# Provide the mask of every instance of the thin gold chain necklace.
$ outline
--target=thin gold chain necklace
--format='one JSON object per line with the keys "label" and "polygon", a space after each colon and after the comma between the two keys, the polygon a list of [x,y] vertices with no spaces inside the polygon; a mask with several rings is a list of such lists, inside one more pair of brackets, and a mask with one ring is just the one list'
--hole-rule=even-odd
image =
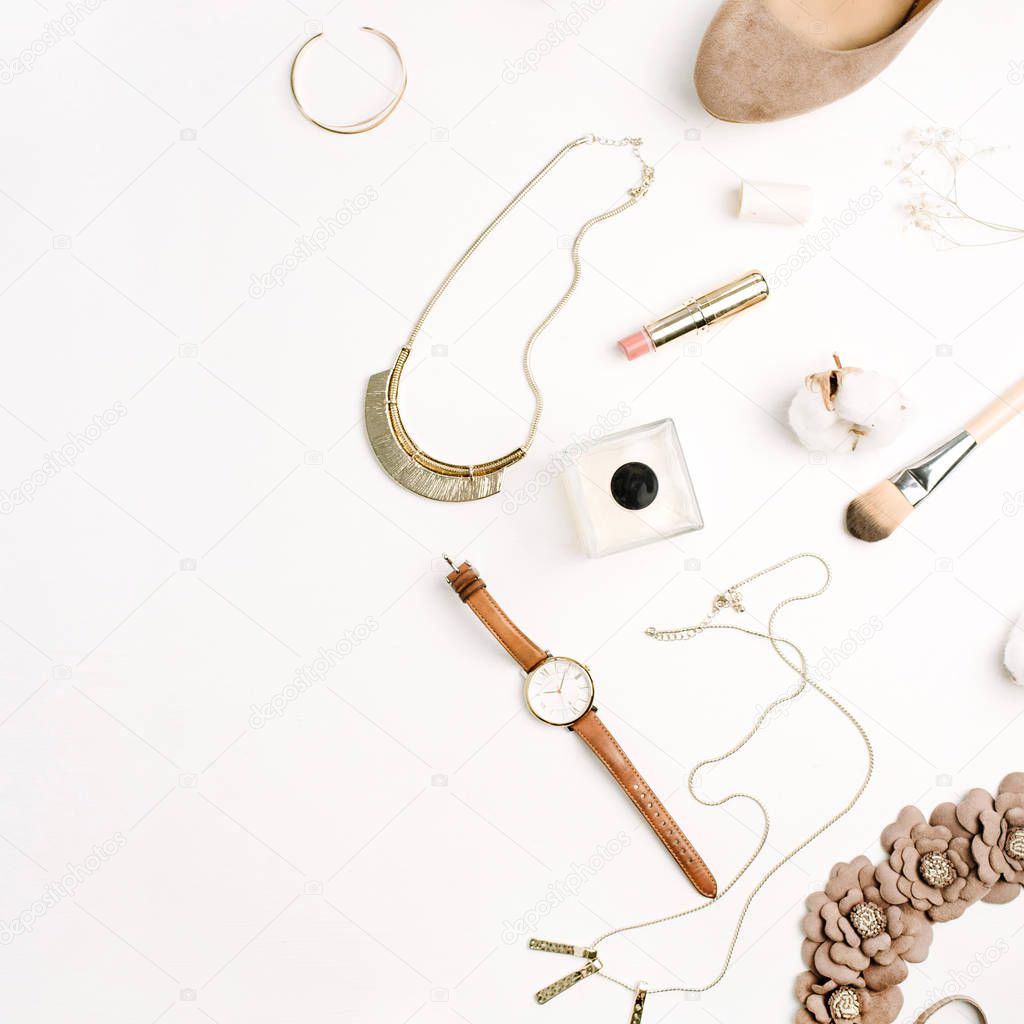
{"label": "thin gold chain necklace", "polygon": [[[706,807],[721,807],[735,800],[748,800],[757,806],[764,820],[761,835],[751,855],[714,899],[670,914],[613,928],[597,936],[587,947],[532,939],[529,948],[550,952],[569,953],[586,958],[586,965],[539,991],[535,998],[542,1004],[588,976],[599,976],[635,994],[631,1024],[639,1024],[647,995],[672,992],[699,993],[713,988],[726,976],[750,906],[768,881],[790,860],[852,810],[869,784],[874,768],[874,754],[869,737],[857,718],[833,695],[808,675],[806,658],[798,644],[775,633],[775,619],[785,606],[820,596],[831,584],[831,569],[826,560],[817,554],[804,552],[789,557],[735,583],[714,599],[710,613],[698,625],[671,630],[647,629],[646,635],[660,641],[688,641],[708,630],[732,630],[768,640],[776,654],[800,679],[794,689],[769,703],[757,717],[749,731],[727,751],[698,762],[688,775],[688,788],[694,799]],[[750,792],[735,792],[713,801],[696,793],[694,779],[705,767],[725,761],[741,750],[779,708],[800,696],[810,686],[835,708],[853,726],[865,746],[867,761],[864,778],[846,805],[782,857],[754,885],[743,904],[731,936],[720,971],[705,984],[650,987],[643,983],[631,984],[604,971],[598,955],[598,946],[615,935],[673,921],[701,912],[721,901],[737,884],[766,845],[770,829],[770,815],[761,800]],[[769,614],[766,632],[734,624],[712,622],[726,608],[739,612],[745,611],[741,588],[802,558],[819,562],[826,575],[819,589],[783,598]],[[795,662],[783,650],[787,648],[797,656]]]}
{"label": "thin gold chain necklace", "polygon": [[[535,439],[543,409],[543,398],[530,364],[535,341],[557,316],[575,292],[581,276],[582,265],[579,252],[582,239],[592,227],[616,216],[637,203],[648,191],[655,173],[640,154],[641,139],[631,137],[613,140],[589,134],[568,142],[519,190],[480,233],[451,268],[427,302],[393,365],[368,379],[364,415],[369,442],[383,469],[402,486],[426,497],[446,501],[464,501],[489,496],[499,491],[504,470],[524,457]],[[428,455],[415,444],[402,422],[398,402],[401,375],[415,341],[432,309],[469,259],[506,217],[565,156],[582,145],[630,147],[641,165],[641,178],[621,203],[585,221],[576,233],[570,252],[573,268],[572,279],[561,297],[531,333],[525,345],[522,361],[523,372],[534,399],[534,410],[524,444],[501,456],[476,465],[448,463]]]}

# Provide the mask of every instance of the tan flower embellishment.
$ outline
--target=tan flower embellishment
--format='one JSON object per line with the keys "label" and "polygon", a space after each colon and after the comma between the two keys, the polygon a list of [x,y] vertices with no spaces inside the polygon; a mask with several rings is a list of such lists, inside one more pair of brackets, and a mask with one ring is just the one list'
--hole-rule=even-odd
{"label": "tan flower embellishment", "polygon": [[943,824],[930,824],[916,807],[908,806],[901,811],[896,821],[883,830],[881,843],[888,853],[888,859],[877,866],[876,875],[880,893],[885,902],[895,905],[909,904],[938,923],[960,917],[966,908],[986,895],[991,887],[978,877],[969,839],[964,835],[955,835],[951,828]]}
{"label": "tan flower embellishment", "polygon": [[903,1004],[902,992],[897,986],[881,991],[873,991],[861,985],[839,985],[834,981],[817,976],[814,972],[808,971],[798,977],[795,988],[795,995],[800,1004],[795,1017],[796,1024],[892,1024],[898,1015]]}
{"label": "tan flower embellishment", "polygon": [[936,808],[931,817],[931,824],[946,827],[954,837],[967,839],[980,881],[991,888],[983,898],[988,903],[1007,903],[1018,895],[1024,882],[1024,773],[1014,773],[1003,779],[994,798],[984,789],[973,789],[957,804],[945,803]]}
{"label": "tan flower embellishment", "polygon": [[982,789],[970,790],[960,802],[937,806],[929,821],[917,807],[906,806],[880,836],[887,858],[875,866],[864,856],[834,865],[823,889],[807,897],[802,958],[809,969],[798,977],[794,991],[799,1004],[794,1024],[893,1024],[904,1003],[899,986],[909,973],[907,965],[924,961],[930,949],[934,923],[956,919],[976,901],[1006,902],[1015,897],[1024,883],[1024,771],[1006,776],[994,796]]}
{"label": "tan flower embellishment", "polygon": [[907,962],[920,963],[927,957],[932,938],[932,926],[923,913],[906,902],[893,906],[883,898],[876,880],[874,865],[863,855],[851,862],[834,865],[823,891],[811,894],[806,900],[807,912],[803,922],[805,937],[802,952],[805,965],[821,978],[842,987],[864,984],[871,990],[879,991],[901,983],[908,975]]}

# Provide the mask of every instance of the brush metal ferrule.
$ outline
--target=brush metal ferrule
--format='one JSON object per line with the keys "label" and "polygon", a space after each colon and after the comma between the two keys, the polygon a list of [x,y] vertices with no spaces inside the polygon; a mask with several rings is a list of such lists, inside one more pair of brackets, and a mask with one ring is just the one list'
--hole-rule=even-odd
{"label": "brush metal ferrule", "polygon": [[913,507],[918,504],[978,445],[976,440],[968,431],[963,431],[945,443],[918,462],[904,469],[889,479]]}

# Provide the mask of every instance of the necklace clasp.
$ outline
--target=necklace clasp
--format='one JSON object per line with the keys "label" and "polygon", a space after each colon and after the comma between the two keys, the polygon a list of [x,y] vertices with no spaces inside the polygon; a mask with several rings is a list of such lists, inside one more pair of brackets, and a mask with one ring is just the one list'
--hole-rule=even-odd
{"label": "necklace clasp", "polygon": [[745,612],[745,608],[742,602],[742,595],[740,591],[735,589],[731,589],[720,594],[715,597],[712,606],[714,612],[720,611],[726,608],[730,608],[739,613]]}

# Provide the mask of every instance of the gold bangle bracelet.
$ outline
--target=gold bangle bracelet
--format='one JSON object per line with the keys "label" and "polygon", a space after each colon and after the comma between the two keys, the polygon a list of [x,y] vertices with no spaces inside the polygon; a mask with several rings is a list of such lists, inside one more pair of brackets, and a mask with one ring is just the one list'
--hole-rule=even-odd
{"label": "gold bangle bracelet", "polygon": [[299,96],[296,84],[297,71],[300,65],[300,60],[310,44],[323,37],[322,31],[313,36],[302,45],[293,58],[290,74],[290,86],[293,99],[301,114],[313,124],[322,129],[336,134],[351,135],[367,132],[379,126],[394,112],[403,96],[408,82],[407,69],[403,58],[394,40],[384,33],[368,26],[362,26],[361,30],[373,34],[385,42],[392,50],[399,60],[401,71],[401,82],[393,97],[381,111],[363,120],[349,124],[330,124],[316,118],[307,110]]}

